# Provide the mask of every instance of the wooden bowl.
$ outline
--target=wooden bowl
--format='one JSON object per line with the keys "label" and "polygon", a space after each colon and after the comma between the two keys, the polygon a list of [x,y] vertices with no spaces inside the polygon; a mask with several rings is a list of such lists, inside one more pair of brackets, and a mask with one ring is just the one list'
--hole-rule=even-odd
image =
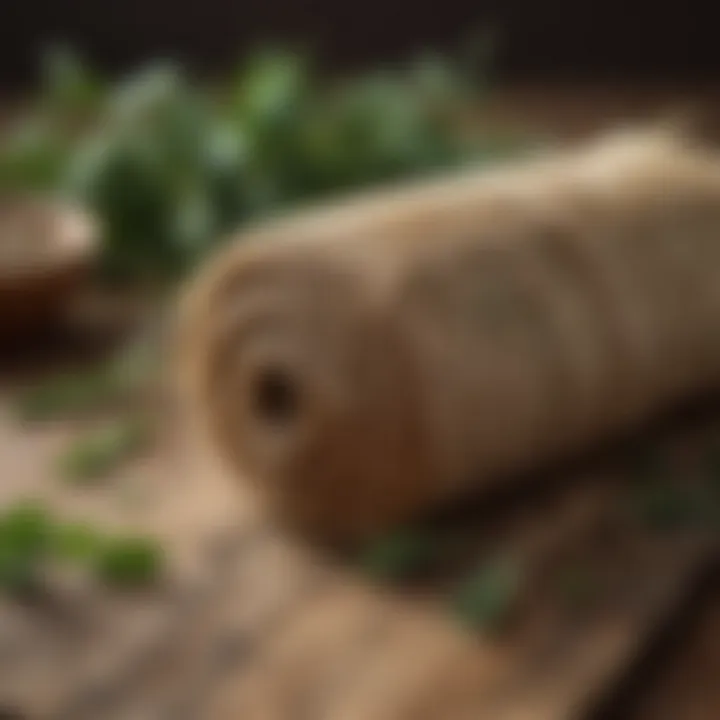
{"label": "wooden bowl", "polygon": [[60,321],[89,278],[98,249],[98,234],[94,221],[80,210],[46,199],[14,197],[0,200],[0,337],[39,331]]}

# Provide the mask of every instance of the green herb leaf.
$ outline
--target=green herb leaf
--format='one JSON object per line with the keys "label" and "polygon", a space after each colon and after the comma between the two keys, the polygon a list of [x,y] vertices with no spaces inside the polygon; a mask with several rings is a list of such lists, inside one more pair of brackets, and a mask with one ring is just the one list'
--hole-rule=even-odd
{"label": "green herb leaf", "polygon": [[13,592],[25,590],[34,585],[38,578],[40,569],[47,558],[52,544],[52,523],[48,513],[41,505],[31,502],[21,502],[7,509],[0,519],[0,588]]}
{"label": "green herb leaf", "polygon": [[495,632],[504,625],[521,591],[524,571],[518,562],[510,558],[500,557],[486,563],[459,587],[453,599],[453,605],[455,612],[462,622],[474,629],[478,629],[488,632]]}
{"label": "green herb leaf", "polygon": [[103,537],[89,525],[77,523],[71,524],[58,524],[54,533],[54,553],[57,558],[64,561],[77,561],[84,562],[93,561],[99,554],[103,546]]}
{"label": "green herb leaf", "polygon": [[104,86],[99,77],[69,47],[56,46],[49,49],[43,59],[43,98],[44,109],[58,122],[78,120],[98,112],[104,99]]}
{"label": "green herb leaf", "polygon": [[433,539],[426,534],[415,531],[402,531],[390,535],[373,542],[363,553],[361,559],[361,565],[368,573],[377,578],[388,580],[394,580],[407,577],[428,568],[436,558],[437,552],[437,546]]}
{"label": "green herb leaf", "polygon": [[102,548],[95,561],[95,572],[100,579],[109,585],[122,588],[136,588],[148,586],[156,582],[162,571],[164,563],[163,553],[157,544],[151,540],[140,538],[121,538],[110,541]]}

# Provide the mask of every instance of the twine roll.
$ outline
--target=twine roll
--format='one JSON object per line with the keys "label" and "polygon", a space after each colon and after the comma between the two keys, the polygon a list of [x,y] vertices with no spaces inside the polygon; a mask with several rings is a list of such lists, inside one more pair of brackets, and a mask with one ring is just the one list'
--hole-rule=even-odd
{"label": "twine roll", "polygon": [[720,383],[720,163],[717,156],[668,131],[616,133],[582,146],[500,166],[378,192],[278,219],[242,233],[199,272],[189,285],[180,312],[182,377],[195,416],[237,475],[254,486],[274,517],[313,535],[344,540],[360,538],[466,494],[486,491],[537,465],[636,426],[689,395],[716,388]]}

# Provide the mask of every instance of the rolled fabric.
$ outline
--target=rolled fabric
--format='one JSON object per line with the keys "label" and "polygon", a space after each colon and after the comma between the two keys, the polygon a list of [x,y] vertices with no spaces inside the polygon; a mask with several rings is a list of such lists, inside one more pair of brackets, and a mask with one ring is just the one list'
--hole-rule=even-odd
{"label": "rolled fabric", "polygon": [[324,207],[305,210],[246,231],[217,254],[192,280],[180,305],[182,379],[193,413],[234,472],[256,488],[271,514],[283,523],[322,539],[357,540],[409,519],[435,505],[498,487],[537,465],[634,427],[681,399],[720,386],[720,157],[668,131],[614,133],[574,149],[554,150],[535,158],[368,194]]}

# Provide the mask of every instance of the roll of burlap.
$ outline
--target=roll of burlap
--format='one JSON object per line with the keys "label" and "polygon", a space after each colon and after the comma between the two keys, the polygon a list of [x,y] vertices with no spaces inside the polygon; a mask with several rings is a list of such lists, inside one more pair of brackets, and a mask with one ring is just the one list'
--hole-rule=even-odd
{"label": "roll of burlap", "polygon": [[273,518],[324,538],[357,539],[441,503],[508,482],[516,473],[634,426],[683,397],[720,385],[720,158],[667,132],[615,133],[579,148],[556,151],[521,162],[374,193],[320,209],[307,210],[248,231],[224,249],[194,278],[180,307],[182,378],[196,416],[237,475],[257,487]]}

